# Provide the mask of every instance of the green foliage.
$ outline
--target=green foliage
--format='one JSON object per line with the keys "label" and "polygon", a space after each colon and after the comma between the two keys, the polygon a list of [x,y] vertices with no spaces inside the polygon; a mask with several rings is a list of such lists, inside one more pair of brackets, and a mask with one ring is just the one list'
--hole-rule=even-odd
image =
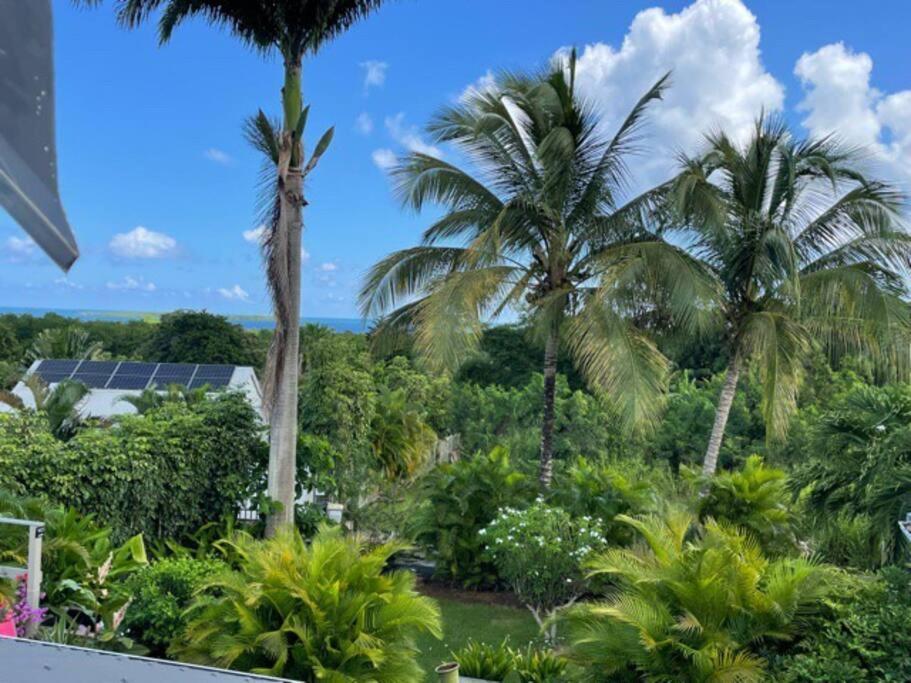
{"label": "green foliage", "polygon": [[499,681],[521,683],[556,683],[565,680],[564,675],[567,664],[566,660],[551,650],[537,649],[530,645],[523,650],[510,647],[508,637],[496,646],[471,640],[462,648],[452,654],[453,659],[459,663],[459,675],[493,681]]}
{"label": "green foliage", "polygon": [[406,398],[408,409],[419,412],[423,420],[438,434],[444,433],[448,427],[448,419],[452,386],[449,376],[430,374],[405,356],[397,355],[374,365],[374,378],[378,389],[393,392],[402,392]]}
{"label": "green foliage", "polygon": [[522,504],[533,496],[534,486],[525,475],[515,470],[506,448],[495,448],[488,454],[480,454],[454,463],[438,466],[421,482],[427,499],[418,511],[417,540],[436,558],[438,575],[470,587],[490,585],[497,579],[496,569],[483,553],[483,540],[478,532],[491,522],[500,508]]}
{"label": "green foliage", "polygon": [[29,366],[33,361],[41,359],[59,359],[98,360],[106,357],[102,343],[91,339],[89,333],[82,327],[74,325],[63,328],[52,328],[41,331],[35,338],[24,355],[24,363]]}
{"label": "green foliage", "polygon": [[413,573],[384,571],[387,562],[402,546],[388,543],[369,550],[357,536],[344,536],[340,528],[323,528],[308,545],[296,531],[285,528],[275,538],[260,542],[242,534],[227,542],[240,558],[236,570],[223,572],[207,583],[208,591],[197,598],[189,613],[190,622],[184,640],[170,649],[181,660],[304,680],[316,679],[394,683],[419,680],[422,673],[416,661],[415,635],[424,631],[440,636],[440,613],[434,602],[415,593]]}
{"label": "green foliage", "polygon": [[147,647],[153,656],[162,656],[175,638],[183,633],[187,624],[185,611],[194,596],[209,579],[225,568],[224,563],[214,559],[196,559],[189,557],[164,558],[142,569],[128,580],[125,587],[132,598],[124,619],[123,626],[127,634]]}
{"label": "green foliage", "polygon": [[[487,451],[499,445],[507,446],[517,461],[529,462],[537,458],[540,447],[540,426],[543,408],[541,398],[544,388],[544,380],[542,374],[534,374],[528,384],[520,387],[502,387],[497,385],[453,384],[450,432],[460,435],[463,452]],[[622,436],[615,427],[616,417],[603,400],[581,390],[571,391],[564,377],[558,375],[555,400],[554,456],[558,460],[566,460],[582,455],[589,457],[619,457],[629,452],[629,440]]]}
{"label": "green foliage", "polygon": [[142,357],[158,362],[226,364],[259,366],[262,360],[248,334],[238,325],[232,324],[224,317],[201,311],[181,310],[163,315],[142,348]]}
{"label": "green foliage", "polygon": [[633,532],[627,524],[615,521],[616,516],[622,514],[638,514],[654,510],[662,493],[667,494],[669,473],[659,467],[650,468],[643,463],[630,460],[604,461],[595,461],[580,457],[573,461],[568,468],[557,473],[548,500],[575,517],[589,517],[599,520],[602,532],[608,543],[612,545],[625,545],[633,538]]}
{"label": "green foliage", "polygon": [[324,481],[323,485],[331,484],[332,488],[325,490],[352,506],[365,483],[369,468],[373,462],[371,448],[371,425],[376,409],[375,387],[371,371],[371,360],[364,337],[350,334],[336,334],[322,328],[305,328],[302,378],[299,396],[299,423],[301,433],[325,440],[331,451],[314,453],[315,443],[306,444],[310,450],[306,457],[313,464],[332,461],[332,481]]}
{"label": "green foliage", "polygon": [[766,639],[785,641],[797,635],[805,619],[827,593],[827,571],[805,559],[766,559],[755,540],[731,527],[712,521],[695,530],[690,514],[672,510],[663,516],[620,517],[638,531],[642,540],[630,549],[610,549],[590,563],[594,573],[611,577],[617,586],[606,601],[580,604],[565,613],[569,632],[569,655],[581,669],[583,680],[599,681],[613,675],[619,680],[672,680],[705,681],[724,680],[761,681],[765,664],[755,648]]}
{"label": "green foliage", "polygon": [[578,598],[587,588],[583,566],[592,554],[605,549],[606,543],[599,520],[586,516],[575,520],[563,509],[546,505],[540,499],[526,509],[501,508],[493,521],[479,531],[499,576],[509,585],[519,599],[530,608],[540,623],[557,609]]}
{"label": "green foliage", "polygon": [[[112,541],[112,529],[97,525],[91,515],[83,515],[70,508],[66,509],[50,505],[38,499],[25,499],[0,491],[0,516],[44,521],[46,526],[42,550],[42,605],[50,609],[49,621],[61,623],[60,629],[71,632],[77,629],[91,637],[96,646],[117,649],[133,649],[133,642],[122,633],[121,622],[130,599],[129,592],[124,589],[124,581],[147,564],[145,549],[141,536],[135,536],[118,546]],[[27,537],[21,528],[4,526],[0,530],[0,562],[25,566],[27,559]]]}
{"label": "green foliage", "polygon": [[392,391],[385,389],[377,395],[376,408],[371,425],[371,445],[374,457],[387,478],[392,479],[405,479],[413,477],[428,462],[437,439],[435,433],[423,420],[419,411],[408,408],[408,401],[403,389]]}
{"label": "green foliage", "polygon": [[741,469],[734,471],[724,471],[717,474],[707,482],[708,488],[706,494],[699,499],[698,508],[700,518],[704,520],[710,518],[737,526],[752,534],[766,552],[786,552],[795,548],[794,520],[791,508],[791,496],[787,488],[787,474],[782,470],[765,466],[760,456],[754,455],[748,458]]}
{"label": "green foliage", "polygon": [[771,674],[782,683],[858,683],[880,681],[911,681],[911,636],[908,626],[911,621],[911,579],[906,569],[889,568],[883,571],[879,580],[872,581],[865,577],[852,580],[831,607],[832,611],[816,621],[795,651],[775,659]]}
{"label": "green foliage", "polygon": [[811,441],[811,453],[818,454],[795,471],[794,488],[810,488],[805,498],[807,510],[815,515],[819,527],[825,527],[838,515],[867,519],[871,527],[874,549],[871,559],[877,566],[906,557],[906,545],[896,523],[911,511],[911,386],[900,384],[878,387],[857,383],[836,401],[818,422]]}
{"label": "green foliage", "polygon": [[0,485],[14,493],[36,495],[95,514],[100,521],[113,527],[115,538],[122,539],[142,532],[147,538],[180,537],[195,530],[204,523],[236,512],[238,505],[261,483],[265,456],[258,417],[241,394],[226,394],[196,405],[170,403],[143,416],[124,416],[115,428],[85,428],[65,444],[54,439],[38,415],[0,415]]}

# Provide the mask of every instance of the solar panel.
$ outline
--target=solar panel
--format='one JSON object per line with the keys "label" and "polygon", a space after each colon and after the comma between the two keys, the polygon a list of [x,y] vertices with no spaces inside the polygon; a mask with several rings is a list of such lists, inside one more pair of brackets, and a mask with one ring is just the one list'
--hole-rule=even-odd
{"label": "solar panel", "polygon": [[160,363],[151,381],[160,388],[164,388],[172,384],[177,384],[187,386],[194,373],[196,366],[191,364],[167,363]]}
{"label": "solar panel", "polygon": [[58,383],[65,380],[69,378],[69,373],[51,373],[36,371],[36,374],[47,384],[53,384]]}
{"label": "solar panel", "polygon": [[234,373],[235,366],[213,365],[199,365],[190,386],[191,389],[198,388],[207,385],[214,389],[220,388],[228,386]]}
{"label": "solar panel", "polygon": [[69,375],[75,369],[79,362],[75,360],[44,360],[40,362],[36,371],[40,374],[49,373],[57,373]]}
{"label": "solar panel", "polygon": [[133,362],[122,362],[107,384],[106,388],[111,389],[118,389],[139,390],[143,389],[148,385],[157,366],[157,363]]}
{"label": "solar panel", "polygon": [[81,382],[90,388],[103,388],[106,384],[111,375],[118,365],[118,361],[83,361],[78,367],[71,377],[75,380]]}

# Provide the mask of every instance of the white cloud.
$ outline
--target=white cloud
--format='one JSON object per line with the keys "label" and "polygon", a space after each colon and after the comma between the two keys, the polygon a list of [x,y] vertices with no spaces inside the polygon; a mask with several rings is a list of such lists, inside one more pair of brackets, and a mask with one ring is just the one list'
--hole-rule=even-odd
{"label": "white cloud", "polygon": [[763,66],[759,49],[760,31],[756,18],[740,0],[698,0],[674,15],[660,8],[646,9],[635,16],[619,48],[603,43],[587,44],[577,60],[577,80],[580,90],[596,105],[611,135],[639,98],[665,73],[672,71],[672,84],[665,93],[664,100],[653,104],[650,111],[646,157],[638,164],[641,170],[633,182],[658,182],[672,171],[675,152],[697,152],[706,131],[722,128],[738,139],[746,137],[756,116],[762,111],[774,112],[783,108],[784,88]]}
{"label": "white cloud", "polygon": [[338,270],[338,265],[333,262],[323,262],[319,267],[320,270],[324,272],[333,272]]}
{"label": "white cloud", "polygon": [[120,281],[108,281],[105,286],[109,289],[117,291],[136,291],[153,292],[157,289],[156,285],[152,282],[145,281],[142,277],[135,278],[131,276],[126,276]]}
{"label": "white cloud", "polygon": [[311,256],[309,252],[302,246],[301,249],[301,259],[302,263],[307,263],[309,260]]}
{"label": "white cloud", "polygon": [[373,131],[374,125],[373,121],[369,114],[363,111],[357,118],[355,122],[355,127],[357,131],[363,135],[368,135]]}
{"label": "white cloud", "polygon": [[149,259],[162,258],[175,255],[177,251],[177,243],[175,239],[165,234],[149,230],[141,225],[128,232],[116,234],[109,243],[109,248],[115,256],[126,259]]}
{"label": "white cloud", "polygon": [[380,87],[384,85],[388,68],[388,63],[375,60],[368,60],[359,64],[365,71],[363,88],[365,93],[372,87]]}
{"label": "white cloud", "polygon": [[67,277],[61,277],[54,280],[54,284],[67,288],[71,289],[80,290],[84,289],[84,286],[71,280]]}
{"label": "white cloud", "polygon": [[[421,137],[416,126],[405,124],[404,117],[404,112],[400,112],[394,116],[385,118],[385,125],[391,137],[401,145],[411,151],[438,157],[443,157],[442,151],[436,147],[425,142]],[[376,163],[376,156],[374,160]]]}
{"label": "white cloud", "polygon": [[397,164],[397,158],[395,153],[391,149],[385,148],[377,149],[372,152],[372,160],[377,167],[385,171],[391,168]]}
{"label": "white cloud", "polygon": [[5,260],[14,263],[21,263],[34,260],[38,255],[38,247],[34,241],[29,237],[10,236],[5,240],[3,249]]}
{"label": "white cloud", "polygon": [[212,147],[208,149],[204,152],[204,156],[208,159],[218,164],[227,166],[233,164],[233,158],[227,153],[220,149]]}
{"label": "white cloud", "polygon": [[897,179],[911,180],[911,89],[890,94],[882,93],[871,85],[873,61],[869,54],[853,52],[841,42],[827,45],[812,53],[803,53],[795,67],[795,73],[801,82],[805,96],[798,108],[806,113],[803,123],[812,134],[821,136],[834,133],[848,143],[866,148],[885,173]]}
{"label": "white cloud", "polygon": [[489,92],[495,90],[496,79],[494,74],[490,69],[486,73],[464,89],[459,97],[459,101],[464,101],[475,94]]}
{"label": "white cloud", "polygon": [[266,229],[266,225],[261,225],[257,227],[249,230],[242,231],[242,235],[244,240],[250,243],[259,244],[261,241]]}
{"label": "white cloud", "polygon": [[228,300],[237,300],[245,302],[249,300],[249,293],[246,291],[237,284],[232,287],[228,288],[218,288],[216,291],[224,298]]}

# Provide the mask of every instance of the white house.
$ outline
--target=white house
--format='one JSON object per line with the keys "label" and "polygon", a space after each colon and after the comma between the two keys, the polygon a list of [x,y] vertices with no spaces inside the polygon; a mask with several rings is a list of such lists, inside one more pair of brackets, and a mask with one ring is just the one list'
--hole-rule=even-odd
{"label": "white house", "polygon": [[[130,361],[101,361],[49,359],[35,361],[12,391],[28,407],[35,408],[34,396],[24,381],[29,375],[39,375],[51,389],[62,380],[70,379],[82,382],[89,388],[89,393],[78,406],[81,416],[103,418],[136,412],[135,406],[121,399],[125,396],[137,396],[150,387],[162,391],[175,384],[191,389],[208,387],[215,391],[225,389],[243,392],[253,408],[262,416],[262,393],[260,385],[252,367],[228,365],[140,362]],[[13,409],[0,403],[0,412]]]}

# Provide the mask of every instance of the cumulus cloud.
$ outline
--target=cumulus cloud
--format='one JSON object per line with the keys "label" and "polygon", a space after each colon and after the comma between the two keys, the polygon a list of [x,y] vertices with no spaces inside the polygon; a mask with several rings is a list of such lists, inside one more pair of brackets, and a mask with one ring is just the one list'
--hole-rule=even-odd
{"label": "cumulus cloud", "polygon": [[795,74],[800,80],[804,91],[804,98],[798,108],[806,114],[802,124],[814,135],[836,134],[848,143],[866,148],[886,174],[900,180],[911,181],[911,89],[888,94],[880,91],[870,84],[874,65],[869,54],[853,52],[841,42],[827,45],[812,53],[804,53],[796,63]]}
{"label": "cumulus cloud", "polygon": [[416,126],[405,124],[405,112],[400,112],[394,116],[385,118],[385,125],[391,137],[398,143],[410,151],[429,155],[437,157],[443,157],[442,151],[438,148],[425,142],[420,135]]}
{"label": "cumulus cloud", "polygon": [[494,74],[490,69],[486,73],[464,89],[459,97],[459,101],[464,101],[476,94],[488,92],[494,90],[496,83],[496,79]]}
{"label": "cumulus cloud", "polygon": [[35,242],[29,237],[10,236],[5,240],[3,249],[5,260],[12,263],[22,263],[34,260],[38,255],[38,248]]}
{"label": "cumulus cloud", "polygon": [[233,158],[227,153],[220,149],[212,147],[208,149],[204,152],[204,156],[211,161],[218,164],[227,166],[233,163]]}
{"label": "cumulus cloud", "polygon": [[228,300],[249,301],[249,293],[237,284],[236,284],[229,288],[218,288],[216,291],[224,298]]}
{"label": "cumulus cloud", "polygon": [[365,112],[363,112],[356,118],[355,125],[356,130],[363,135],[368,135],[373,131],[374,125],[373,121],[369,114]]}
{"label": "cumulus cloud", "polygon": [[150,230],[141,225],[128,232],[116,234],[109,243],[109,249],[115,256],[125,259],[154,259],[174,256],[177,252],[177,241],[168,235]]}
{"label": "cumulus cloud", "polygon": [[374,60],[368,60],[360,64],[361,68],[364,69],[364,81],[363,85],[365,94],[371,87],[380,87],[384,85],[388,68],[388,64],[386,62]]}
{"label": "cumulus cloud", "polygon": [[396,154],[391,149],[385,148],[377,149],[372,152],[372,160],[377,167],[384,171],[388,170],[397,164],[397,159]]}
{"label": "cumulus cloud", "polygon": [[242,231],[243,239],[248,242],[251,243],[259,244],[261,241],[266,229],[266,225],[261,225],[257,227],[249,230]]}
{"label": "cumulus cloud", "polygon": [[[783,107],[784,88],[762,65],[760,49],[760,29],[756,18],[740,0],[698,0],[677,13],[669,13],[660,8],[647,9],[636,15],[619,47],[603,43],[589,44],[582,50],[577,63],[577,82],[581,92],[590,99],[604,119],[609,133],[614,131],[638,99],[664,74],[672,71],[672,83],[663,100],[651,108],[649,121],[648,158],[638,165],[645,173],[634,180],[638,183],[654,183],[663,179],[672,171],[675,152],[697,152],[707,131],[722,128],[736,138],[746,138],[756,116],[762,111],[775,112]],[[554,56],[565,58],[566,50],[561,50]]]}
{"label": "cumulus cloud", "polygon": [[324,272],[333,272],[338,270],[338,265],[333,262],[323,262],[319,267],[320,270]]}
{"label": "cumulus cloud", "polygon": [[79,290],[84,289],[84,285],[75,282],[71,280],[67,277],[60,277],[54,280],[54,284],[64,288]]}
{"label": "cumulus cloud", "polygon": [[157,289],[156,285],[152,282],[147,281],[142,277],[135,278],[131,276],[125,276],[121,281],[107,281],[106,286],[109,290],[121,291],[134,291],[153,292]]}

